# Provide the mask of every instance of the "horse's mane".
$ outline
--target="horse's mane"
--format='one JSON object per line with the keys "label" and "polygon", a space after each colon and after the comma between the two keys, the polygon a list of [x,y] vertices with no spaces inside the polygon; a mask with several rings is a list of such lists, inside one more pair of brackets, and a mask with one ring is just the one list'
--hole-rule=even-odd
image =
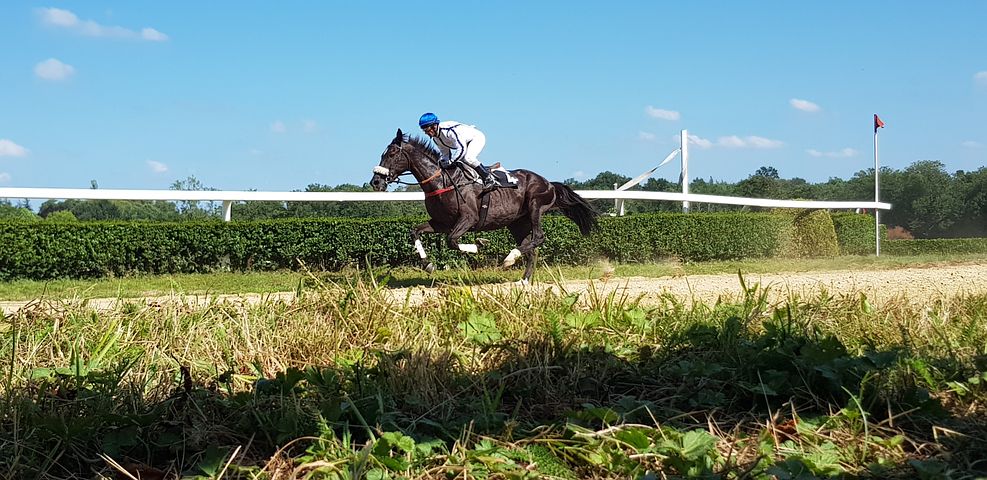
{"label": "horse's mane", "polygon": [[407,142],[415,146],[416,147],[433,162],[437,162],[440,156],[440,152],[434,147],[429,139],[424,138],[417,136],[408,136]]}

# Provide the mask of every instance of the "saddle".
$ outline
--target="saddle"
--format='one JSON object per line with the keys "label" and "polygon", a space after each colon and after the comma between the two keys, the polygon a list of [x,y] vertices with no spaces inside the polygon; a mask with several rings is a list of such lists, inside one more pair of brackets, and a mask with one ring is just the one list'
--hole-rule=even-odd
{"label": "saddle", "polygon": [[[486,168],[492,174],[497,184],[496,188],[518,188],[518,180],[509,171],[502,167],[501,163],[498,162]],[[464,163],[458,163],[458,168],[462,169],[463,173],[474,182],[481,183],[480,178],[472,168],[468,168]]]}

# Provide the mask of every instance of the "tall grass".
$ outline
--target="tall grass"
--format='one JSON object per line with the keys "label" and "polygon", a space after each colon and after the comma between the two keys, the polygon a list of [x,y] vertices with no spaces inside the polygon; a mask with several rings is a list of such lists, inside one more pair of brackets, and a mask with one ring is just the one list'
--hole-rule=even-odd
{"label": "tall grass", "polygon": [[179,475],[209,478],[621,478],[665,475],[728,478],[808,478],[840,475],[915,476],[983,471],[987,429],[982,420],[987,396],[987,296],[966,296],[928,303],[904,302],[871,305],[861,293],[827,294],[770,304],[766,290],[738,279],[745,294],[735,302],[686,303],[667,295],[657,307],[617,293],[567,293],[561,281],[552,292],[452,284],[424,302],[394,297],[385,289],[389,279],[364,276],[337,283],[317,279],[292,302],[123,305],[112,311],[97,311],[81,305],[51,309],[40,302],[3,320],[0,356],[5,362],[0,390],[0,476],[13,478],[174,477]]}

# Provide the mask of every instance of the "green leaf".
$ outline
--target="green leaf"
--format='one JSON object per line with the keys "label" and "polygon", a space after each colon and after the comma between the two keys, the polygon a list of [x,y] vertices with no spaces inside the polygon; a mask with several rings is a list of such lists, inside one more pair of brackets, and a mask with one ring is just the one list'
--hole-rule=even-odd
{"label": "green leaf", "polygon": [[566,314],[565,319],[567,325],[572,328],[580,330],[586,329],[598,325],[600,322],[600,313],[593,311],[595,312],[575,312]]}
{"label": "green leaf", "polygon": [[715,447],[718,439],[706,431],[697,429],[685,433],[682,438],[683,456],[687,459],[694,460],[707,455],[711,452],[715,451]]}
{"label": "green leaf", "polygon": [[490,345],[502,340],[502,334],[498,328],[493,314],[488,312],[478,312],[474,311],[469,313],[468,318],[465,322],[459,322],[458,327],[465,337],[472,342],[481,345]]}
{"label": "green leaf", "polygon": [[642,452],[648,449],[651,445],[651,441],[641,428],[632,428],[618,431],[613,437],[630,445],[635,448],[638,452]]}
{"label": "green leaf", "polygon": [[203,473],[209,476],[216,476],[224,464],[229,450],[224,448],[218,447],[214,445],[209,445],[203,454],[202,457],[197,466]]}

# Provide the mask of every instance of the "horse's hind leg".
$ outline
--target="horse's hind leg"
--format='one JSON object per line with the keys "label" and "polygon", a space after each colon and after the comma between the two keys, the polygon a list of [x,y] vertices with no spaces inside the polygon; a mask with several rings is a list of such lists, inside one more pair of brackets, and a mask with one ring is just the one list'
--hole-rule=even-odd
{"label": "horse's hind leg", "polygon": [[415,249],[419,255],[420,259],[420,263],[423,269],[430,273],[435,270],[434,264],[428,261],[426,252],[420,239],[420,235],[424,233],[433,233],[436,231],[429,221],[413,228],[410,233],[411,238],[414,244]]}
{"label": "horse's hind leg", "polygon": [[[526,253],[521,254],[519,249],[515,248],[504,261],[504,268],[509,267],[513,265],[519,256],[523,255],[525,260],[525,268],[523,276],[519,283],[527,285],[531,282],[536,261],[537,253],[537,249],[532,249]],[[519,248],[529,238],[531,231],[531,225],[529,219],[522,219],[508,227],[512,234]]]}

